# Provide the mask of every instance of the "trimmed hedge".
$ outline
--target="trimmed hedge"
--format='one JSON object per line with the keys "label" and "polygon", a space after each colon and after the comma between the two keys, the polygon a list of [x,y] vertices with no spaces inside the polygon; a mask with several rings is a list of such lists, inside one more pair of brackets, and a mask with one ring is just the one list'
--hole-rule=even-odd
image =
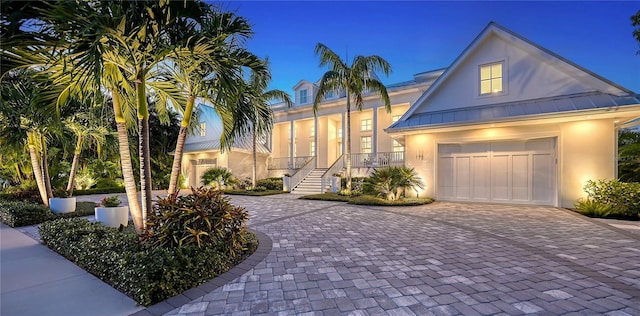
{"label": "trimmed hedge", "polygon": [[262,191],[252,190],[243,190],[227,189],[222,191],[224,194],[235,195],[257,196],[262,196],[275,195],[279,194],[288,193],[288,192],[280,190],[266,190]]}
{"label": "trimmed hedge", "polygon": [[81,190],[74,190],[73,193],[74,196],[88,195],[99,194],[123,193],[125,193],[125,188],[123,187],[115,187],[111,188],[100,188]]}
{"label": "trimmed hedge", "polygon": [[301,196],[299,199],[314,200],[333,201],[346,202],[350,204],[358,205],[381,206],[412,206],[429,204],[433,202],[434,200],[430,198],[406,198],[398,200],[387,200],[369,195],[349,196],[340,195],[335,193],[327,193],[323,194],[318,194]]}
{"label": "trimmed hedge", "polygon": [[95,214],[95,203],[91,202],[76,202],[76,212],[59,214],[55,214],[47,207],[41,204],[14,201],[8,202],[4,201],[0,201],[0,219],[3,223],[12,227],[17,227],[33,225],[60,218],[69,218],[86,216]]}
{"label": "trimmed hedge", "polygon": [[256,181],[256,187],[263,187],[267,190],[283,191],[283,179],[280,177],[273,177],[275,178],[271,178],[261,179]]}
{"label": "trimmed hedge", "polygon": [[257,249],[257,239],[253,233],[246,233],[247,242],[242,253],[233,258],[212,248],[199,248],[193,245],[175,248],[154,247],[144,243],[139,243],[132,224],[121,232],[117,229],[103,226],[98,223],[91,223],[85,219],[60,219],[42,224],[39,229],[44,244],[92,274],[133,298],[140,304],[148,306],[179,294],[225,272],[243,260]]}

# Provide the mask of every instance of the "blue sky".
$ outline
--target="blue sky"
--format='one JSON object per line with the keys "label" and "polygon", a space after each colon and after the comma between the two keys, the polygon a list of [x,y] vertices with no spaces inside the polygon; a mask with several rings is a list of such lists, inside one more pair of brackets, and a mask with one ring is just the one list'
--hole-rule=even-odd
{"label": "blue sky", "polygon": [[490,21],[494,21],[536,43],[624,87],[640,94],[640,55],[635,54],[640,48],[633,36],[630,17],[640,9],[640,2],[439,2],[419,1],[397,2],[375,1],[340,2],[324,1],[320,2],[300,1],[279,2],[265,1],[232,1],[220,3],[224,9],[233,11],[249,20],[255,33],[255,37],[247,42],[248,49],[259,56],[270,58],[273,81],[269,88],[281,89],[291,94],[293,86],[301,79],[317,81],[327,69],[319,67],[314,51],[316,43],[322,42],[344,58],[348,52],[350,60],[355,55],[379,55],[390,63],[393,71],[389,77],[380,77],[385,84],[410,80],[415,73],[447,67],[482,30]]}

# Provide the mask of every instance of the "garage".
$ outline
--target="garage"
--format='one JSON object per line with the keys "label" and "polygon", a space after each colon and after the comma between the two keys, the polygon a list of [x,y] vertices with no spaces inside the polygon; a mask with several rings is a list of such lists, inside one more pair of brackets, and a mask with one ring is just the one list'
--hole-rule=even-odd
{"label": "garage", "polygon": [[556,205],[556,138],[545,138],[532,140],[472,143],[444,143],[438,144],[437,187],[437,197],[441,200],[487,202],[523,204],[550,205]]}

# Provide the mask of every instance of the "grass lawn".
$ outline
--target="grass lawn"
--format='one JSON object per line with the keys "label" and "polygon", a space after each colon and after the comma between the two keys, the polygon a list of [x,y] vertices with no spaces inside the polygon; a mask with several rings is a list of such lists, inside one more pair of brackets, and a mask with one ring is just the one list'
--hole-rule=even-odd
{"label": "grass lawn", "polygon": [[369,195],[363,195],[351,197],[349,196],[343,196],[336,193],[325,193],[323,194],[318,194],[301,196],[300,199],[312,200],[335,201],[346,202],[350,204],[359,205],[382,206],[408,206],[423,205],[432,203],[434,199],[428,198],[406,198],[399,200],[387,200],[377,197]]}

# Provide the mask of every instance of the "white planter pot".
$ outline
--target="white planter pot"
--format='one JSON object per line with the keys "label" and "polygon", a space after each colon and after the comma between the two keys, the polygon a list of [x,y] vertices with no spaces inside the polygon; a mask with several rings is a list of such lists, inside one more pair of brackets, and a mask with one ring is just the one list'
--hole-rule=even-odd
{"label": "white planter pot", "polygon": [[118,207],[95,207],[95,217],[96,221],[102,223],[102,225],[110,227],[120,227],[121,224],[126,227],[128,223],[128,212],[129,214],[128,206],[122,206]]}
{"label": "white planter pot", "polygon": [[283,191],[290,191],[290,177],[286,176],[283,176]]}
{"label": "white planter pot", "polygon": [[341,177],[339,177],[333,176],[332,179],[331,188],[331,192],[336,193],[340,191],[341,189]]}
{"label": "white planter pot", "polygon": [[53,213],[58,214],[65,213],[74,212],[76,208],[76,197],[70,197],[68,198],[49,198],[49,206]]}

